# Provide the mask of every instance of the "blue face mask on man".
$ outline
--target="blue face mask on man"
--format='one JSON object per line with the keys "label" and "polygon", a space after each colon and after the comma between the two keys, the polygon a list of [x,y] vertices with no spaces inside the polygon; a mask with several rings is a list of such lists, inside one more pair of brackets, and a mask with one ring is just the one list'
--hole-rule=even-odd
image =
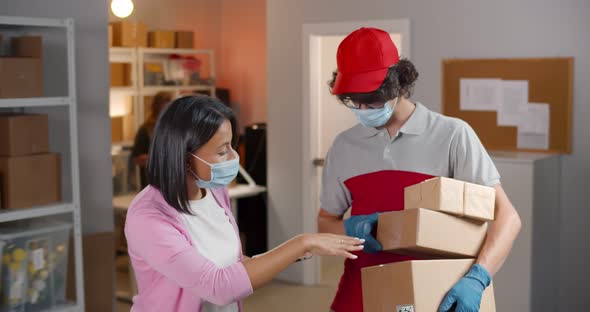
{"label": "blue face mask on man", "polygon": [[211,173],[211,177],[209,181],[205,181],[201,179],[194,173],[193,174],[196,178],[195,183],[197,187],[202,188],[208,189],[217,188],[221,188],[225,187],[235,179],[239,171],[239,156],[236,151],[232,149],[234,157],[233,159],[222,162],[212,164],[191,153],[191,155],[201,161],[210,166]]}
{"label": "blue face mask on man", "polygon": [[397,96],[395,99],[390,101],[386,102],[382,108],[372,109],[361,109],[353,108],[352,110],[355,114],[358,120],[364,127],[372,128],[380,127],[386,124],[393,114],[399,98]]}

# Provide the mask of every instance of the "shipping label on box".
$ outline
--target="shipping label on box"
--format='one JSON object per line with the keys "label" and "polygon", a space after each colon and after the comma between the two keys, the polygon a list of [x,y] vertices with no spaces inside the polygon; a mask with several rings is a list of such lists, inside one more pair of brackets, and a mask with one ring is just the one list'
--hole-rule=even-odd
{"label": "shipping label on box", "polygon": [[381,244],[384,251],[413,256],[430,258],[449,257],[456,258],[474,257],[478,255],[487,233],[487,223],[458,217],[435,211],[419,208],[414,209],[390,212],[380,214],[377,229],[377,239]]}
{"label": "shipping label on box", "polygon": [[[362,287],[364,312],[419,311],[431,312],[437,311],[442,300],[446,294],[457,281],[461,279],[475,261],[471,259],[460,259],[458,260],[423,260],[407,261],[364,268],[362,270]],[[495,302],[493,286],[491,285],[483,292],[479,312],[495,312]]]}

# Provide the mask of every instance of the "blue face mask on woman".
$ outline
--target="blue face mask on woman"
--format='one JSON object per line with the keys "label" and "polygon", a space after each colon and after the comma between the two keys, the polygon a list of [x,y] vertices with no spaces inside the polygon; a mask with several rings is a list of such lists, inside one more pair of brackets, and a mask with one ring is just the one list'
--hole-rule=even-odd
{"label": "blue face mask on woman", "polygon": [[382,108],[374,109],[363,109],[353,108],[352,110],[355,114],[359,122],[365,127],[371,128],[380,127],[386,124],[393,114],[399,98],[395,98],[394,100],[386,102]]}
{"label": "blue face mask on woman", "polygon": [[225,187],[235,179],[238,173],[239,169],[239,156],[236,151],[232,149],[234,157],[233,159],[222,162],[212,164],[191,153],[191,155],[201,161],[210,166],[211,173],[211,177],[209,181],[205,181],[201,179],[194,173],[193,174],[196,178],[195,183],[197,187],[202,188],[208,189],[217,188],[221,188]]}

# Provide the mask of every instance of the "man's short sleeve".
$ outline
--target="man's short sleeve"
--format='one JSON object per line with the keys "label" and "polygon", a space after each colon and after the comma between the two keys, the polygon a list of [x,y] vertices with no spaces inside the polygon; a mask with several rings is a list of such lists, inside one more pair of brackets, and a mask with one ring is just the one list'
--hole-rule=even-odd
{"label": "man's short sleeve", "polygon": [[339,174],[337,156],[337,145],[339,140],[337,138],[328,152],[324,162],[322,177],[322,184],[320,198],[320,205],[322,209],[336,215],[343,215],[349,208],[351,204],[351,199],[350,194],[338,174]]}
{"label": "man's short sleeve", "polygon": [[500,183],[500,176],[492,160],[473,129],[465,121],[460,121],[459,126],[452,139],[451,144],[451,161],[453,178],[472,183],[488,186],[493,186]]}

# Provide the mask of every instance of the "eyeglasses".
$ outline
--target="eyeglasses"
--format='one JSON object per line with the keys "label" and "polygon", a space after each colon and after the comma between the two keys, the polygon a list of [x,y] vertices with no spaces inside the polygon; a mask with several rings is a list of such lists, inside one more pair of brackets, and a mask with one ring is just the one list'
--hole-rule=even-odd
{"label": "eyeglasses", "polygon": [[384,107],[384,103],[363,104],[354,103],[353,101],[349,100],[347,101],[343,101],[343,104],[347,107],[353,109],[362,109],[362,105],[363,106],[367,109],[379,109]]}

